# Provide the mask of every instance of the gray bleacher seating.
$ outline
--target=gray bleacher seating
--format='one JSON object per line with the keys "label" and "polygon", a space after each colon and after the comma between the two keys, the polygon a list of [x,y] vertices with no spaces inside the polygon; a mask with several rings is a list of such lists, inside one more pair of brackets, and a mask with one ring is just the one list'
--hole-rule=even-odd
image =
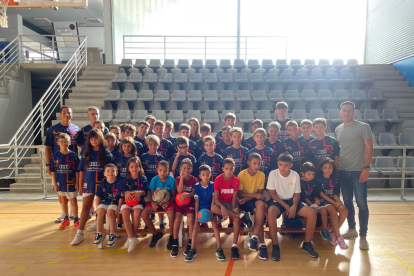
{"label": "gray bleacher seating", "polygon": [[334,123],[342,123],[343,121],[343,120],[339,113],[341,111],[338,109],[329,109],[328,112],[328,120]]}
{"label": "gray bleacher seating", "polygon": [[392,133],[380,133],[379,138],[379,145],[384,146],[397,146],[396,139],[395,140],[395,135]]}
{"label": "gray bleacher seating", "polygon": [[151,59],[149,65],[148,63],[148,68],[150,68],[154,70],[155,70],[161,67],[161,63],[160,59]]}
{"label": "gray bleacher seating", "polygon": [[362,118],[360,110],[356,109],[355,112],[354,119],[359,121],[366,122],[368,121],[364,119],[362,119]]}
{"label": "gray bleacher seating", "polygon": [[121,98],[121,94],[119,90],[108,90],[107,95],[104,99],[104,101],[117,101]]}
{"label": "gray bleacher seating", "polygon": [[370,100],[379,101],[385,101],[388,99],[384,97],[383,98],[382,92],[381,90],[373,89],[371,91],[370,89],[368,93],[368,97]]}
{"label": "gray bleacher seating", "polygon": [[353,100],[360,101],[364,101],[368,99],[366,96],[366,92],[363,90],[353,90],[352,92],[352,96]]}
{"label": "gray bleacher seating", "polygon": [[329,83],[338,84],[343,83],[343,80],[340,78],[339,77],[337,73],[327,72],[326,75],[326,79],[327,79]]}
{"label": "gray bleacher seating", "polygon": [[232,67],[231,62],[229,59],[221,59],[220,62],[219,67],[223,69],[224,71],[225,72]]}
{"label": "gray bleacher seating", "polygon": [[114,83],[125,83],[127,80],[127,74],[125,73],[117,73],[112,81]]}
{"label": "gray bleacher seating", "polygon": [[152,90],[141,90],[139,93],[138,101],[139,99],[139,101],[148,102],[153,100],[154,96],[154,94]]}
{"label": "gray bleacher seating", "polygon": [[235,99],[233,90],[223,90],[221,91],[221,95],[220,97],[223,102],[233,102]]}
{"label": "gray bleacher seating", "polygon": [[217,62],[216,60],[208,59],[207,59],[205,63],[205,68],[206,68],[211,71],[215,68],[219,67],[217,66]]}
{"label": "gray bleacher seating", "polygon": [[203,62],[203,60],[201,59],[193,59],[192,61],[191,68],[197,69],[196,70],[197,73],[198,71],[198,70],[204,67]]}
{"label": "gray bleacher seating", "polygon": [[240,122],[243,123],[251,123],[254,119],[253,111],[251,110],[241,110],[240,113]]}
{"label": "gray bleacher seating", "polygon": [[339,71],[339,75],[342,76],[340,77],[344,79],[343,76],[344,73],[351,73],[352,75],[352,79],[355,79],[355,77],[352,73],[352,70],[350,68],[346,67],[344,68],[343,68]]}
{"label": "gray bleacher seating", "polygon": [[290,67],[294,69],[298,69],[303,67],[302,63],[301,65],[301,60],[299,59],[291,59],[290,62]]}
{"label": "gray bleacher seating", "polygon": [[217,123],[219,122],[219,118],[218,111],[216,110],[206,110],[205,113],[204,118],[204,122],[207,123]]}
{"label": "gray bleacher seating", "polygon": [[[137,94],[136,90],[125,90],[123,94],[122,100],[127,101],[135,101],[137,98]],[[151,93],[152,95],[152,91],[150,91]]]}
{"label": "gray bleacher seating", "polygon": [[229,84],[227,83],[232,83],[233,81],[233,75],[230,73],[223,73],[220,77],[220,82],[222,83]]}
{"label": "gray bleacher seating", "polygon": [[159,78],[158,82],[163,83],[172,83],[173,79],[172,73],[162,73]]}
{"label": "gray bleacher seating", "polygon": [[352,69],[355,69],[359,67],[358,61],[355,59],[348,59],[347,62],[347,66]]}
{"label": "gray bleacher seating", "polygon": [[308,102],[317,101],[318,101],[318,97],[317,99],[316,94],[314,90],[303,90],[302,93],[302,99]]}
{"label": "gray bleacher seating", "polygon": [[287,63],[286,59],[277,59],[276,62],[276,67],[281,70],[285,70],[284,69],[289,67],[289,65]]}
{"label": "gray bleacher seating", "polygon": [[148,111],[146,110],[135,110],[133,116],[131,120],[131,123],[137,123],[141,121],[145,121],[145,119],[148,115]]}
{"label": "gray bleacher seating", "polygon": [[326,70],[328,68],[332,67],[332,65],[330,65],[330,63],[328,59],[320,59],[318,65],[321,69]]}
{"label": "gray bleacher seating", "polygon": [[121,68],[131,68],[133,63],[132,64],[132,59],[122,59],[121,62],[122,63],[118,66]]}
{"label": "gray bleacher seating", "polygon": [[215,73],[207,73],[204,78],[204,81],[209,84],[214,84],[218,82],[217,74]]}
{"label": "gray bleacher seating", "polygon": [[304,67],[301,68],[300,67],[297,71],[297,74],[308,74],[309,69],[308,69]]}
{"label": "gray bleacher seating", "polygon": [[251,73],[249,77],[250,77],[250,82],[255,84],[258,83],[262,83],[264,82],[263,75],[259,73]]}
{"label": "gray bleacher seating", "polygon": [[300,121],[304,119],[307,119],[307,115],[305,110],[297,109],[296,109],[292,111],[292,119],[298,121]]}
{"label": "gray bleacher seating", "polygon": [[214,102],[218,101],[218,95],[217,90],[206,90],[204,96],[205,101],[208,102]]}
{"label": "gray bleacher seating", "polygon": [[296,81],[301,84],[305,84],[313,82],[309,79],[309,78],[307,74],[308,73],[301,73],[297,72],[295,76]]}
{"label": "gray bleacher seating", "polygon": [[280,71],[278,68],[272,68],[270,69],[269,69],[268,73],[276,74],[279,75]]}
{"label": "gray bleacher seating", "polygon": [[200,123],[202,121],[201,112],[200,110],[188,110],[187,114],[186,115],[186,119],[187,121],[192,118],[196,118]]}
{"label": "gray bleacher seating", "polygon": [[223,110],[221,113],[221,121],[224,122],[224,120],[225,116],[229,113],[231,113],[235,114],[235,110]]}
{"label": "gray bleacher seating", "polygon": [[182,83],[187,83],[187,74],[185,73],[179,73],[175,74],[174,78],[174,82],[177,83],[184,84]]}
{"label": "gray bleacher seating", "polygon": [[318,64],[317,66],[314,59],[305,59],[304,66],[306,68],[312,70],[317,67],[318,67]]}
{"label": "gray bleacher seating", "polygon": [[312,121],[317,118],[325,118],[325,115],[323,110],[321,109],[313,109],[311,110],[310,111],[310,120]]}
{"label": "gray bleacher seating", "polygon": [[143,82],[146,83],[156,83],[158,78],[157,73],[148,73],[144,75]]}
{"label": "gray bleacher seating", "polygon": [[248,60],[248,65],[246,66],[252,70],[256,70],[254,69],[260,68],[260,65],[258,60],[256,59],[251,59],[253,60]]}
{"label": "gray bleacher seating", "polygon": [[220,79],[221,76],[224,72],[225,71],[221,68],[215,68],[214,70],[213,68],[213,73],[216,73],[217,74],[217,78]]}
{"label": "gray bleacher seating", "polygon": [[348,101],[352,99],[349,96],[349,92],[347,90],[343,89],[337,89],[335,92],[335,98],[340,101]]}
{"label": "gray bleacher seating", "polygon": [[332,65],[333,63],[333,67],[339,70],[340,70],[345,67],[346,67],[346,66],[343,61],[342,59],[334,59]]}
{"label": "gray bleacher seating", "polygon": [[399,136],[399,145],[406,146],[413,146],[414,144],[414,134],[412,133],[400,133]]}
{"label": "gray bleacher seating", "polygon": [[202,101],[202,95],[201,90],[190,90],[188,96],[188,101],[191,102],[198,102]]}
{"label": "gray bleacher seating", "polygon": [[237,94],[236,95],[236,96],[238,100],[239,101],[243,102],[244,101],[250,101],[251,99],[250,91],[248,90],[238,90]]}
{"label": "gray bleacher seating", "polygon": [[143,79],[142,74],[140,73],[131,73],[127,81],[129,83],[141,83]]}
{"label": "gray bleacher seating", "polygon": [[326,72],[324,73],[338,73],[336,68],[331,67],[331,68],[326,69]]}
{"label": "gray bleacher seating", "polygon": [[177,68],[182,69],[180,70],[184,70],[188,68],[189,68],[189,63],[188,59],[179,59],[177,64]]}
{"label": "gray bleacher seating", "polygon": [[273,102],[283,101],[286,99],[283,96],[283,91],[281,90],[271,90],[269,93],[269,99]]}
{"label": "gray bleacher seating", "polygon": [[382,123],[387,121],[385,120],[380,118],[379,113],[377,109],[365,109],[364,114],[364,119],[369,122],[372,123]]}
{"label": "gray bleacher seating", "polygon": [[382,113],[382,118],[388,122],[391,123],[399,123],[404,122],[404,120],[399,118],[396,110],[394,109],[384,109]]}
{"label": "gray bleacher seating", "polygon": [[157,120],[166,121],[166,114],[165,110],[154,110],[153,109],[152,114]]}
{"label": "gray bleacher seating", "polygon": [[186,101],[186,95],[185,90],[175,90],[174,89],[173,94],[171,98],[171,101],[179,102],[183,102]]}
{"label": "gray bleacher seating", "polygon": [[100,121],[101,119],[104,123],[108,123],[112,121],[113,119],[113,111],[111,110],[100,110]]}
{"label": "gray bleacher seating", "polygon": [[138,68],[138,69],[142,68],[142,69],[147,67],[147,64],[146,59],[136,59],[135,64],[133,66],[134,68]]}
{"label": "gray bleacher seating", "polygon": [[[406,160],[405,169],[406,175],[414,175],[414,157],[408,156],[406,156]],[[397,168],[400,170],[402,170],[403,164],[403,156],[399,156],[398,159],[397,164]]]}
{"label": "gray bleacher seating", "polygon": [[273,121],[271,114],[269,110],[258,110],[256,114],[256,119],[260,119],[263,123],[269,123]]}
{"label": "gray bleacher seating", "polygon": [[246,65],[243,59],[235,59],[233,65],[233,67],[239,71],[244,68],[246,67]]}
{"label": "gray bleacher seating", "polygon": [[370,76],[368,73],[363,72],[359,72],[357,75],[357,79],[363,84],[368,84],[373,82],[374,81]]}
{"label": "gray bleacher seating", "polygon": [[299,91],[297,90],[287,90],[286,93],[286,100],[291,102],[294,101],[301,101],[302,99],[299,95]]}
{"label": "gray bleacher seating", "polygon": [[267,73],[265,76],[265,82],[268,83],[278,83],[279,81],[279,77],[277,73]]}
{"label": "gray bleacher seating", "polygon": [[329,90],[320,90],[318,94],[318,98],[322,100],[323,101],[331,101],[336,99],[332,97],[332,92]]}
{"label": "gray bleacher seating", "polygon": [[113,122],[120,123],[126,123],[130,121],[131,119],[131,112],[128,110],[118,110],[116,114],[116,116],[113,120]]}
{"label": "gray bleacher seating", "polygon": [[[242,68],[240,72],[242,73],[246,73],[248,76],[251,72],[252,74],[252,69],[248,68],[243,68],[243,70]],[[257,68],[256,70],[258,70]]]}
{"label": "gray bleacher seating", "polygon": [[[172,73],[173,77],[174,78],[176,74],[181,73],[182,73],[182,70],[178,68],[173,68],[169,71]],[[162,68],[161,67],[158,71],[162,69],[166,70],[167,69]]]}
{"label": "gray bleacher seating", "polygon": [[289,73],[293,74],[294,73],[294,69],[289,67],[289,68],[284,69],[283,72],[284,73]]}
{"label": "gray bleacher seating", "polygon": [[203,78],[201,73],[195,73],[191,74],[189,81],[191,83],[201,83],[203,82]]}
{"label": "gray bleacher seating", "polygon": [[280,76],[280,80],[284,83],[293,83],[297,81],[294,78],[292,73],[281,73]]}
{"label": "gray bleacher seating", "polygon": [[[348,72],[343,72],[343,74],[341,70],[341,72],[341,77],[344,82],[345,80],[345,83],[359,83],[359,80],[355,79],[354,75],[352,73]],[[342,69],[343,70],[348,68],[346,68]]]}
{"label": "gray bleacher seating", "polygon": [[254,90],[253,95],[253,100],[257,102],[262,102],[270,100],[267,98],[266,91],[264,90]]}
{"label": "gray bleacher seating", "polygon": [[170,100],[169,95],[169,91],[167,90],[157,90],[157,91],[154,98],[155,101],[164,102],[166,102]]}
{"label": "gray bleacher seating", "polygon": [[272,60],[270,59],[263,59],[262,62],[262,68],[266,70],[266,71],[270,71],[268,70],[275,67],[275,66]]}
{"label": "gray bleacher seating", "polygon": [[376,159],[375,164],[375,168],[381,175],[386,176],[399,176],[401,175],[401,171],[397,170],[395,166],[393,157],[389,157],[379,156]]}
{"label": "gray bleacher seating", "polygon": [[174,59],[165,59],[163,64],[163,68],[164,68],[168,70],[169,70],[175,67],[175,63]]}
{"label": "gray bleacher seating", "polygon": [[182,110],[171,110],[169,114],[169,120],[174,123],[178,123],[180,124],[184,121],[184,117],[183,112]]}
{"label": "gray bleacher seating", "polygon": [[249,81],[248,75],[249,74],[241,72],[243,73],[236,73],[234,78],[236,83],[248,83]]}

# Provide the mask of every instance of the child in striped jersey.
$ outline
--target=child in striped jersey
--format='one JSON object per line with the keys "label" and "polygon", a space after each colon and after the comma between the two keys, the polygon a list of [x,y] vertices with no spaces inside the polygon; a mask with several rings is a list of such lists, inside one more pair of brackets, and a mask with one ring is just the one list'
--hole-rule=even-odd
{"label": "child in striped jersey", "polygon": [[262,128],[257,128],[253,134],[254,139],[256,143],[256,144],[255,148],[251,149],[248,154],[254,153],[253,152],[257,153],[261,156],[262,160],[260,170],[261,171],[265,174],[265,188],[270,171],[272,170],[271,163],[274,153],[272,149],[266,146],[265,145],[265,141],[267,138],[267,134],[266,130]]}
{"label": "child in striped jersey", "polygon": [[143,148],[141,154],[146,153],[148,150],[148,148],[145,142],[145,139],[148,133],[148,128],[149,130],[150,125],[148,122],[144,121],[139,121],[137,127],[137,132],[134,138],[134,140],[142,144],[143,146]]}
{"label": "child in striped jersey", "polygon": [[[256,146],[256,144],[254,140],[253,135],[249,137],[245,140],[245,143],[246,147],[250,150]],[[263,128],[263,122],[259,119],[257,119],[252,122],[252,127],[251,127],[253,134],[255,130],[259,128]]]}
{"label": "child in striped jersey", "polygon": [[200,156],[205,153],[204,145],[204,141],[203,140],[206,136],[211,135],[211,125],[206,123],[203,123],[200,128],[201,139],[199,139],[196,143]]}
{"label": "child in striped jersey", "polygon": [[230,130],[233,128],[229,126],[224,126],[221,131],[222,140],[219,142],[217,142],[216,148],[215,152],[223,156],[224,154],[225,149],[232,145],[232,142],[230,136]]}
{"label": "child in striped jersey", "polygon": [[174,126],[173,122],[167,120],[166,122],[165,120],[165,126],[164,130],[163,137],[164,138],[171,142],[174,145],[176,142],[176,137],[172,136],[171,135],[172,131],[174,130]]}
{"label": "child in striped jersey", "polygon": [[235,169],[233,174],[236,176],[243,170],[247,168],[247,160],[249,151],[248,148],[242,146],[241,143],[243,134],[242,129],[238,127],[235,127],[230,130],[230,136],[232,143],[232,145],[226,148],[224,151],[223,157],[226,158],[232,158],[235,162]]}

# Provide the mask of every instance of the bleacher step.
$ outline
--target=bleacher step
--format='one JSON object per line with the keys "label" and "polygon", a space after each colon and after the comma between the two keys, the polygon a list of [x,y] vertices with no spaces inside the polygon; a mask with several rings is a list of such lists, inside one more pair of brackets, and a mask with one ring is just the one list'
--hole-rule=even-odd
{"label": "bleacher step", "polygon": [[412,98],[414,96],[413,93],[414,92],[405,92],[407,93],[399,92],[386,92],[382,91],[382,95],[385,97],[390,99],[395,98]]}
{"label": "bleacher step", "polygon": [[[83,113],[83,112],[87,113],[88,108],[90,105],[83,104],[81,105],[77,105],[71,106],[73,112],[76,113]],[[97,107],[102,110],[103,109],[103,105],[94,104],[94,106],[98,106]],[[57,118],[59,118],[58,116]]]}
{"label": "bleacher step", "polygon": [[97,70],[104,71],[109,71],[107,70],[115,71],[113,70],[118,71],[119,69],[119,65],[113,64],[100,64],[98,65],[88,65],[85,69],[85,71],[99,71]]}
{"label": "bleacher step", "polygon": [[383,81],[375,80],[372,85],[374,88],[378,88],[380,89],[384,87],[408,87],[409,85],[410,84],[406,81],[395,81],[391,80],[387,81]]}
{"label": "bleacher step", "polygon": [[110,87],[112,86],[112,82],[111,81],[107,81],[87,80],[89,81],[83,80],[85,81],[79,81],[76,83],[76,87]]}
{"label": "bleacher step", "polygon": [[107,93],[107,91],[111,88],[107,87],[73,87],[72,90],[73,93]]}
{"label": "bleacher step", "polygon": [[100,98],[102,99],[106,97],[107,95],[107,93],[105,92],[99,92],[92,93],[86,92],[76,93],[78,92],[69,94],[69,98],[73,99],[74,98]]}
{"label": "bleacher step", "polygon": [[394,80],[404,80],[404,76],[394,75],[389,75],[385,76],[374,74],[370,74],[370,78],[374,79],[375,80],[381,80],[385,81]]}
{"label": "bleacher step", "polygon": [[116,75],[117,71],[118,70],[104,70],[106,71],[100,70],[86,70],[82,72],[82,76],[110,76],[114,77]]}
{"label": "bleacher step", "polygon": [[79,80],[110,80],[114,79],[114,75],[97,75],[93,76],[79,76]]}
{"label": "bleacher step", "polygon": [[369,70],[376,71],[391,71],[395,70],[395,66],[391,65],[383,64],[371,64],[367,65],[363,65],[360,67],[360,71],[371,71]]}
{"label": "bleacher step", "polygon": [[386,92],[395,92],[410,93],[414,93],[414,87],[381,87],[381,89],[380,89],[383,93]]}
{"label": "bleacher step", "polygon": [[65,105],[71,106],[82,105],[92,106],[93,105],[104,106],[104,102],[103,98],[99,99],[94,98],[92,99],[76,98],[78,99],[72,98],[65,100]]}

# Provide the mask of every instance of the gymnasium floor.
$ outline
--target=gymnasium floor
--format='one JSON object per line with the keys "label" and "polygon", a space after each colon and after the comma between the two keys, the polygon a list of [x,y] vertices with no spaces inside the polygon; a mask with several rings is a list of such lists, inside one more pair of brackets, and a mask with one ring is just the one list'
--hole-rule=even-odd
{"label": "gymnasium floor", "polygon": [[[377,202],[369,203],[370,209],[369,236],[370,252],[361,252],[358,247],[358,239],[348,241],[350,249],[342,252],[338,247],[334,250],[328,242],[322,240],[319,234],[315,234],[314,241],[315,247],[320,254],[320,259],[313,259],[299,249],[303,237],[279,236],[282,254],[280,262],[258,260],[257,253],[247,250],[248,238],[243,236],[238,240],[242,260],[234,261],[230,260],[230,250],[232,235],[220,234],[227,260],[219,263],[215,256],[215,240],[211,234],[201,234],[198,243],[197,257],[193,263],[185,263],[181,248],[179,258],[170,258],[169,251],[165,249],[167,236],[163,237],[154,250],[148,247],[151,235],[139,239],[139,244],[133,253],[128,254],[123,247],[126,237],[119,239],[114,249],[99,250],[92,246],[94,233],[86,232],[84,242],[77,246],[69,245],[77,229],[72,226],[68,229],[60,231],[53,221],[61,213],[57,202],[37,201],[28,201],[12,202],[0,202],[0,276],[11,275],[118,275],[206,275],[210,276],[221,275],[286,275],[376,275],[414,275],[414,203],[403,203]],[[270,240],[266,239],[269,255],[271,254]]]}

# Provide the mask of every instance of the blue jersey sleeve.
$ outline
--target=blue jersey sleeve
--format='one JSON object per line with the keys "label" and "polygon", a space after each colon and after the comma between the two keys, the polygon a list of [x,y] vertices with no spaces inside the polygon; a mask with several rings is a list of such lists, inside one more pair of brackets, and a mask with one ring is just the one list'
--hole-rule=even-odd
{"label": "blue jersey sleeve", "polygon": [[95,194],[102,199],[104,196],[104,190],[103,192],[104,182],[105,180],[101,182],[97,188],[97,190]]}
{"label": "blue jersey sleeve", "polygon": [[144,175],[142,178],[141,176],[142,182],[141,181],[142,189],[140,190],[144,191],[144,192],[143,196],[145,197],[148,193],[149,187],[147,178]]}
{"label": "blue jersey sleeve", "polygon": [[[174,153],[170,161],[170,165],[169,163],[170,167],[170,171],[172,171],[172,167],[177,154],[175,153]],[[177,167],[179,165],[177,162]],[[173,173],[175,173],[174,171]]]}
{"label": "blue jersey sleeve", "polygon": [[80,171],[84,171],[85,169],[85,160],[84,156],[82,156],[79,163],[78,168],[77,170]]}
{"label": "blue jersey sleeve", "polygon": [[333,145],[333,153],[334,157],[337,156],[339,156],[340,152],[340,149],[339,144],[336,140],[335,138],[332,147]]}
{"label": "blue jersey sleeve", "polygon": [[53,140],[52,131],[52,127],[50,127],[47,132],[47,133],[45,141],[45,146],[52,147],[52,151],[53,149]]}
{"label": "blue jersey sleeve", "polygon": [[111,153],[107,150],[106,153],[106,159],[108,165],[110,163],[115,164],[115,162],[114,158]]}
{"label": "blue jersey sleeve", "polygon": [[54,157],[52,153],[49,164],[49,169],[51,173],[54,172],[55,172],[55,166]]}

